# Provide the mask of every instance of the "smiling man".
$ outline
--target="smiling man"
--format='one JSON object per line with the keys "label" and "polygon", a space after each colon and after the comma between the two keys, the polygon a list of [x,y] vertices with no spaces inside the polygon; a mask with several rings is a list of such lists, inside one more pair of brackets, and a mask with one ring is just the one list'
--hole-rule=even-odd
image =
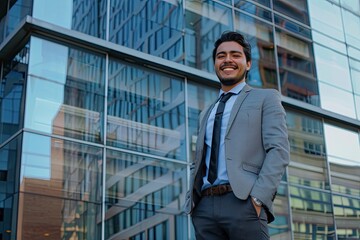
{"label": "smiling man", "polygon": [[267,223],[274,221],[273,203],[279,183],[289,161],[289,146],[284,109],[282,106],[279,92],[273,89],[259,89],[251,88],[245,81],[251,66],[251,46],[242,35],[236,32],[226,32],[215,42],[213,52],[214,68],[221,83],[221,87],[218,100],[208,108],[204,110],[200,116],[200,124],[193,169],[191,173],[190,184],[190,189],[186,196],[185,212],[191,215],[195,231],[196,238],[209,240],[216,239],[222,240],[226,239],[261,240],[270,238]]}

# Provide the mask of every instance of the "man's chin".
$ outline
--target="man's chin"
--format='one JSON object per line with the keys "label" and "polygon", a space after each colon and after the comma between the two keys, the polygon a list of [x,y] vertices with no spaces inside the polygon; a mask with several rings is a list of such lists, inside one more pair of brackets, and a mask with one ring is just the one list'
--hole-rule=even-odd
{"label": "man's chin", "polygon": [[225,78],[227,79],[222,78],[224,79],[219,79],[222,85],[229,86],[231,86],[236,84],[242,81],[242,79],[234,78]]}

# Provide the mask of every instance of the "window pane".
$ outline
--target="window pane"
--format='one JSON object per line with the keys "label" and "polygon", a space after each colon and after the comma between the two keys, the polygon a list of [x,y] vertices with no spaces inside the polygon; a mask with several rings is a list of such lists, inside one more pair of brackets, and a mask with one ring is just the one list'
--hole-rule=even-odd
{"label": "window pane", "polygon": [[349,92],[342,90],[337,87],[331,86],[330,85],[319,82],[319,86],[321,99],[321,107],[327,110],[333,111],[333,112],[347,116],[352,118],[356,118],[354,102],[353,94]]}
{"label": "window pane", "polygon": [[[46,137],[39,135],[24,133],[23,145],[21,173],[21,186],[20,207],[22,210],[22,218],[19,218],[18,228],[22,229],[21,234],[22,239],[39,239],[43,237],[49,236],[54,239],[69,238],[74,235],[76,239],[99,239],[101,225],[99,221],[101,217],[102,175],[102,151],[98,148],[59,139]],[[79,229],[87,229],[87,231],[83,231]],[[46,218],[43,217],[46,212]]]}
{"label": "window pane", "polygon": [[330,163],[331,174],[332,182],[332,190],[340,193],[347,194],[360,197],[360,150],[359,133],[351,131],[342,128],[327,124],[325,125],[326,146],[328,150],[328,159]]}
{"label": "window pane", "polygon": [[28,53],[30,47],[26,46],[12,59],[3,63],[3,77],[0,86],[0,143],[5,141],[18,131],[19,131],[22,126],[23,122],[22,115],[23,110],[22,108],[25,95],[24,87],[25,81],[28,65]]}
{"label": "window pane", "polygon": [[20,193],[20,207],[22,210],[22,217],[18,219],[18,229],[22,229],[18,233],[17,239],[66,239],[89,240],[97,240],[101,239],[101,222],[97,221],[101,218],[101,205],[85,201],[78,201],[62,198],[50,197],[37,194]]}
{"label": "window pane", "polygon": [[344,25],[345,31],[345,35],[347,44],[351,45],[357,48],[359,48],[360,44],[360,16],[354,14],[350,12],[343,9],[342,14],[343,12]]}
{"label": "window pane", "polygon": [[246,1],[240,0],[234,0],[234,6],[237,8],[246,12],[262,18],[265,20],[269,21],[271,22],[272,20],[271,11],[252,3]]}
{"label": "window pane", "polygon": [[112,146],[120,147],[146,153],[155,154],[159,156],[182,160],[186,160],[185,115],[185,103],[184,80],[159,72],[126,63],[114,60],[110,61],[109,78],[108,109],[107,143]]}
{"label": "window pane", "polygon": [[101,142],[101,116],[104,112],[105,78],[105,74],[104,67],[105,61],[104,57],[99,55],[53,43],[33,37],[31,40],[30,50],[29,71],[26,107],[25,127],[51,134],[54,134],[96,142]]}
{"label": "window pane", "polygon": [[[147,157],[109,150],[107,151],[106,174],[106,199],[107,209],[105,215],[105,233],[106,239],[110,238],[127,239],[134,234],[132,230],[136,228],[136,233],[147,231],[151,232],[158,237],[152,239],[175,239],[174,234],[180,229],[187,232],[187,226],[182,220],[178,223],[173,220],[174,216],[181,213],[184,202],[187,184],[186,165]],[[159,223],[166,223],[162,231],[158,231]],[[164,236],[173,236],[169,237],[164,238]]]}
{"label": "window pane", "polygon": [[20,135],[0,148],[0,233],[4,233],[2,234],[3,239],[18,239],[16,236],[17,229],[16,222],[16,218],[18,215],[18,206],[19,178],[18,180],[19,172],[19,166],[21,158],[20,153],[22,135]]}
{"label": "window pane", "polygon": [[189,141],[191,157],[190,156],[189,161],[193,161],[195,154],[197,137],[199,125],[199,116],[202,111],[211,104],[215,102],[218,97],[219,91],[218,87],[213,87],[207,86],[193,82],[189,82],[188,85],[188,94],[187,92],[188,98],[187,97],[188,105],[188,114],[189,136]]}
{"label": "window pane", "polygon": [[182,63],[184,62],[183,49],[183,10],[181,1],[151,0],[146,1],[136,0],[129,1],[127,0],[119,0],[115,1],[110,1],[111,7],[110,18],[109,41],[147,53],[167,59]]}
{"label": "window pane", "polygon": [[185,41],[186,55],[185,64],[192,67],[206,71],[213,72],[213,66],[212,51],[215,42],[225,30],[233,30],[233,17],[231,8],[226,7],[222,5],[209,0],[201,1],[197,1],[185,0],[185,6],[186,10],[185,15],[185,25],[186,23],[185,35],[186,43]]}
{"label": "window pane", "polygon": [[245,35],[251,46],[252,56],[252,65],[246,82],[253,86],[267,88],[273,88],[278,89],[278,83],[276,75],[276,65],[274,49],[274,43],[272,26],[247,15],[243,14],[239,12],[235,12],[235,29]]}
{"label": "window pane", "polygon": [[298,21],[307,25],[309,25],[309,18],[308,13],[307,0],[273,0],[273,4],[274,10],[286,15]]}
{"label": "window pane", "polygon": [[311,22],[311,25],[313,29],[318,31],[331,37],[339,40],[344,41],[343,23],[342,22],[340,8],[336,5],[328,1],[322,0],[312,1],[308,1],[309,5],[309,9]]}
{"label": "window pane", "polygon": [[293,186],[290,186],[291,203],[293,224],[293,229],[294,239],[335,239],[335,230],[331,197],[329,193],[322,192]]}
{"label": "window pane", "polygon": [[338,88],[343,89],[348,91],[352,91],[351,79],[350,78],[349,65],[348,58],[345,56],[329,49],[324,47],[317,44],[314,44],[315,57],[316,61],[316,66],[317,74],[319,81],[324,82],[337,87]]}
{"label": "window pane", "polygon": [[319,106],[319,96],[318,85],[315,74],[314,56],[311,42],[305,41],[278,29],[276,32],[276,36],[278,47],[277,46],[278,54],[279,70],[282,94],[289,97],[317,106]]}
{"label": "window pane", "polygon": [[290,144],[291,148],[291,160],[288,169],[288,180],[290,183],[321,189],[330,189],[330,185],[328,177],[328,172],[325,154],[325,146],[322,120],[303,115],[295,112],[287,111],[287,124]]}
{"label": "window pane", "polygon": [[360,239],[360,200],[355,198],[337,195],[333,195],[334,207],[334,212],[336,224],[336,232],[339,239]]}
{"label": "window pane", "polygon": [[269,224],[269,232],[271,239],[272,240],[276,240],[291,239],[291,231],[290,227],[291,223],[290,217],[289,208],[288,189],[286,184],[282,183],[278,186],[276,198],[275,198],[273,207],[276,218],[273,222]]}
{"label": "window pane", "polygon": [[107,2],[108,1],[104,0],[71,1],[71,0],[62,1],[34,0],[33,17],[63,27],[81,32],[99,38],[105,39],[106,35],[106,24]]}

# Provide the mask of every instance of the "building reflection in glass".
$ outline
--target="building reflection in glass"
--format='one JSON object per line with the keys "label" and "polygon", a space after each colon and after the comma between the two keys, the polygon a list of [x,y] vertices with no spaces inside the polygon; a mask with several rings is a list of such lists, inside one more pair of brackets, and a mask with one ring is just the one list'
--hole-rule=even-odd
{"label": "building reflection in glass", "polygon": [[178,62],[183,63],[184,59],[183,38],[183,10],[181,1],[150,0],[146,1],[134,0],[135,1],[120,0],[115,1],[110,1],[110,34],[109,41],[146,53]]}
{"label": "building reflection in glass", "polygon": [[104,111],[105,81],[105,73],[104,68],[105,58],[100,55],[88,52],[82,49],[71,48],[66,46],[34,37],[31,38],[28,82],[26,99],[26,106],[25,127],[50,134],[54,134],[93,142],[101,142],[102,130],[101,125],[100,116]]}
{"label": "building reflection in glass", "polygon": [[20,153],[22,136],[21,134],[0,148],[0,237],[5,240],[16,239],[16,227],[17,229],[16,217],[18,213],[18,202],[19,182],[18,178],[20,170]]}
{"label": "building reflection in glass", "polygon": [[324,137],[323,124],[321,120],[310,116],[305,115],[289,110],[287,112],[287,123],[291,153],[291,160],[288,169],[289,173],[288,178],[289,183],[320,189],[328,190],[330,189],[330,185],[328,177],[328,171],[325,152],[325,141]]}
{"label": "building reflection in glass", "polygon": [[124,148],[141,152],[154,154],[160,156],[182,160],[186,160],[185,121],[185,85],[183,80],[167,74],[133,65],[129,63],[112,60],[109,64],[109,82],[108,101],[107,144],[111,146]]}
{"label": "building reflection in glass", "polygon": [[49,239],[100,239],[101,229],[102,161],[102,153],[101,149],[60,139],[52,138],[25,132],[23,142],[22,159],[20,180],[19,214],[18,219],[17,236],[22,239],[39,239],[43,237],[49,237]]}
{"label": "building reflection in glass", "polygon": [[[252,65],[248,76],[247,83],[251,85],[256,87],[269,88],[273,88],[278,89],[278,85],[276,73],[276,64],[275,57],[273,29],[271,25],[257,19],[249,16],[240,12],[235,12],[235,29],[245,35],[249,42],[252,48]],[[254,12],[258,9],[252,6],[247,10],[253,9]]]}
{"label": "building reflection in glass", "polygon": [[289,186],[290,194],[290,199],[292,212],[293,230],[294,238],[295,240],[310,239],[335,239],[335,228],[333,214],[334,214],[332,206],[331,197],[330,193],[296,186]]}
{"label": "building reflection in glass", "polygon": [[290,213],[287,184],[285,183],[281,183],[278,188],[276,198],[275,198],[273,207],[275,215],[275,219],[274,222],[270,223],[269,226],[269,232],[272,240],[292,239],[291,238],[291,227],[290,229],[291,222],[290,217]]}
{"label": "building reflection in glass", "polygon": [[120,152],[111,150],[107,150],[106,173],[106,194],[105,231],[106,238],[117,239],[132,239],[136,236],[146,236],[145,239],[181,239],[182,235],[186,240],[187,225],[186,221],[180,219],[187,217],[180,215],[186,189],[186,165],[174,162],[166,161],[134,154]]}
{"label": "building reflection in glass", "polygon": [[214,43],[221,34],[224,31],[233,29],[233,20],[231,8],[225,6],[210,0],[198,1],[185,0],[185,44],[186,48],[185,55],[185,65],[210,72],[213,72],[213,65],[212,52]]}
{"label": "building reflection in glass", "polygon": [[4,62],[1,85],[0,86],[0,143],[8,139],[22,127],[23,123],[21,116],[24,106],[24,96],[25,98],[24,86],[27,74],[28,61],[28,57],[29,47],[25,46],[11,61]]}

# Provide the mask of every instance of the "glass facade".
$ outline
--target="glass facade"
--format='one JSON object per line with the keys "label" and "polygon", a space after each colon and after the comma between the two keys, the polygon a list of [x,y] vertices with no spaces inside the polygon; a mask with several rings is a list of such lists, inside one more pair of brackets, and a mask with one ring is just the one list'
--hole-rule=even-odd
{"label": "glass facade", "polygon": [[291,161],[278,189],[274,205],[276,220],[269,225],[271,239],[360,239],[360,0],[207,0],[203,1],[183,0],[87,0],[50,1],[44,0],[5,0],[0,3],[0,239],[195,239],[190,217],[182,212],[197,137],[198,117],[202,110],[217,98],[219,85],[213,70],[212,50],[214,42],[224,30],[234,30],[242,33],[251,41],[253,62],[247,81],[253,87],[276,89],[281,92],[283,104],[287,113],[287,123],[291,148]]}

